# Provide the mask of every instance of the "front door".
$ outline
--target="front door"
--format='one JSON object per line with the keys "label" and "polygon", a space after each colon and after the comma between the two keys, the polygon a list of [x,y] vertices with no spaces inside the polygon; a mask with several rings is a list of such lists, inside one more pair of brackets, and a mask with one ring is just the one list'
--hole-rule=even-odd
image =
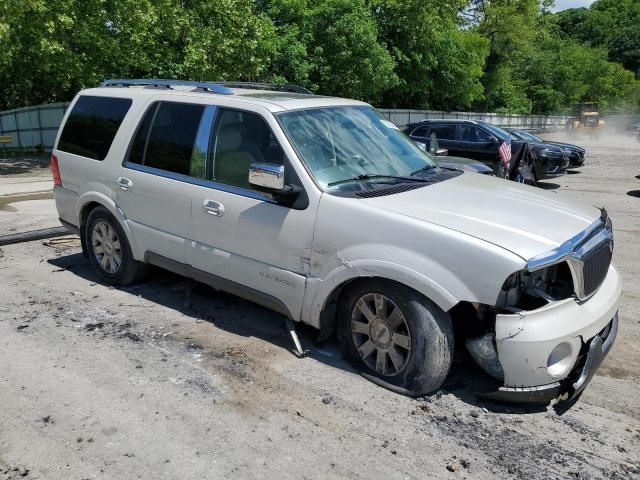
{"label": "front door", "polygon": [[[262,116],[255,113],[234,109],[218,108],[209,148],[208,162],[210,182],[192,188],[193,240],[188,251],[189,261],[193,267],[228,282],[225,287],[233,292],[234,288],[244,289],[244,293],[259,303],[267,304],[295,318],[299,318],[310,261],[316,205],[295,204],[291,207],[280,205],[267,196],[252,190],[248,182],[249,167],[253,163],[285,164],[285,180],[296,182],[296,177],[273,130],[278,129],[275,119],[270,119],[272,125]],[[270,299],[283,307],[269,304]]]}
{"label": "front door", "polygon": [[476,160],[483,162],[495,170],[497,170],[499,157],[498,156],[498,150],[499,142],[493,135],[482,128],[472,125],[460,125],[461,148],[466,152],[464,156]]}

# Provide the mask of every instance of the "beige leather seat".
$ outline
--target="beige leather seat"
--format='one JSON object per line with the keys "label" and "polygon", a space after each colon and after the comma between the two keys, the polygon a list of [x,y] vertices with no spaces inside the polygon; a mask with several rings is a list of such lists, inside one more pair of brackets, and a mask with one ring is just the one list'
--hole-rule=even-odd
{"label": "beige leather seat", "polygon": [[250,188],[248,177],[249,170],[251,163],[262,162],[263,158],[258,148],[249,139],[245,139],[243,133],[243,127],[239,124],[234,124],[223,127],[219,133],[214,162],[214,179],[220,182],[246,188]]}

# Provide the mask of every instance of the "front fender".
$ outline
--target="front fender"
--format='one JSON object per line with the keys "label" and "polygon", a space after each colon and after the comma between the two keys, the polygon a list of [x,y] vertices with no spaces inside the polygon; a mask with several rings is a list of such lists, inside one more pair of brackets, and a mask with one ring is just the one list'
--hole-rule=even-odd
{"label": "front fender", "polygon": [[343,260],[342,264],[329,273],[324,279],[309,278],[307,284],[301,320],[315,327],[320,328],[320,315],[333,291],[346,282],[360,278],[373,277],[392,280],[407,286],[421,293],[438,305],[442,310],[447,311],[459,302],[450,292],[433,280],[409,268],[391,262],[376,260],[359,260],[351,261]]}

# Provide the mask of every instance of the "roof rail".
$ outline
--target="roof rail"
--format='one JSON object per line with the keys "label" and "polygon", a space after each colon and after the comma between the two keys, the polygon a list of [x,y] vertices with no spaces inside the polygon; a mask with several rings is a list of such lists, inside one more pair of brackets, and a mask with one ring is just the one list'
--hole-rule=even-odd
{"label": "roof rail", "polygon": [[221,81],[215,83],[230,88],[237,88],[275,91],[305,94],[314,94],[309,90],[300,86],[289,84],[251,82]]}
{"label": "roof rail", "polygon": [[113,87],[146,86],[150,87],[171,89],[175,86],[183,86],[192,87],[197,90],[224,95],[232,95],[234,91],[218,82],[204,82],[160,79],[113,79],[106,80],[100,85],[104,87]]}

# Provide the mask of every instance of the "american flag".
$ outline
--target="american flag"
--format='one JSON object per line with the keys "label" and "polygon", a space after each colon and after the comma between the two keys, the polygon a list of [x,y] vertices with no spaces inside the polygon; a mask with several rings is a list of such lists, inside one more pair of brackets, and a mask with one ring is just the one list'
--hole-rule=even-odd
{"label": "american flag", "polygon": [[511,159],[511,142],[507,140],[506,140],[504,141],[503,141],[499,148],[499,153],[500,159],[504,164],[507,168]]}

